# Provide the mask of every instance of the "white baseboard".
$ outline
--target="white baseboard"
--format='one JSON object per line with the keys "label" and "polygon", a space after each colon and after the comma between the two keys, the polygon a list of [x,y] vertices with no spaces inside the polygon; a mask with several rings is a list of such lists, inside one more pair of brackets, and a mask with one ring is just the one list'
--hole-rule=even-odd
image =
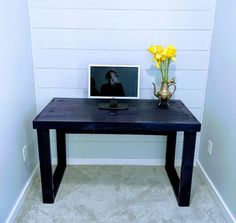
{"label": "white baseboard", "polygon": [[11,211],[5,223],[13,223],[15,221],[16,217],[18,214],[21,208],[23,203],[25,200],[32,185],[34,180],[37,175],[39,171],[39,163],[35,168],[29,179],[26,183],[16,202]]}
{"label": "white baseboard", "polygon": [[[135,165],[154,166],[164,166],[165,164],[165,159],[67,159],[67,164],[70,165]],[[181,165],[181,161],[180,159],[176,159],[175,164],[176,166],[180,166]],[[57,163],[56,159],[53,159],[52,162],[55,166]]]}
{"label": "white baseboard", "polygon": [[196,168],[198,172],[202,178],[206,183],[209,190],[211,194],[214,198],[218,206],[222,212],[223,215],[226,220],[227,223],[236,223],[236,220],[233,215],[230,211],[223,199],[217,190],[213,183],[208,176],[205,170],[199,161],[197,160],[196,164]]}

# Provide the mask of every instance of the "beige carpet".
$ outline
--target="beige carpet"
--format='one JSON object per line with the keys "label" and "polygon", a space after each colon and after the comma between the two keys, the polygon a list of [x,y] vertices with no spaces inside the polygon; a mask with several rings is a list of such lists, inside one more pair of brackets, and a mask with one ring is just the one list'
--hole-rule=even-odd
{"label": "beige carpet", "polygon": [[40,177],[37,178],[32,189],[29,194],[16,221],[19,223],[32,223],[36,222],[51,223],[62,223],[66,222],[73,223],[124,223],[128,222],[135,223],[171,223],[178,222],[182,223],[186,222],[203,223],[223,223],[225,222],[217,206],[209,193],[207,187],[194,170],[190,207],[178,207],[173,191],[165,171],[163,167],[133,166],[68,166],[63,179],[54,204],[43,204],[41,198],[41,192]]}

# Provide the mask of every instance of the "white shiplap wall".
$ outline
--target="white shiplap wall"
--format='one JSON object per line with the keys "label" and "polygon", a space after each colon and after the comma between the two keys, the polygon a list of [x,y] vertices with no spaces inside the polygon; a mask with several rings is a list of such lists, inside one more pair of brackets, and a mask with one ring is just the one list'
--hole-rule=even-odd
{"label": "white shiplap wall", "polygon": [[[160,76],[152,61],[152,57],[146,49],[153,44],[160,44],[165,45],[172,44],[177,47],[177,61],[171,65],[171,73],[177,80],[177,90],[173,98],[182,100],[200,121],[202,112],[208,64],[209,46],[212,32],[213,0],[168,0],[164,1],[154,0],[139,1],[135,0],[49,0],[30,0],[30,7],[35,73],[38,112],[54,97],[87,97],[87,68],[89,63],[120,64],[141,64],[141,75],[140,98],[153,98],[151,82],[160,82]],[[159,159],[164,159],[164,138],[155,136],[122,136],[70,135],[68,142],[68,154],[70,159],[85,158],[108,158]],[[177,158],[180,157],[182,139],[180,135]],[[56,140],[52,139],[53,148]]]}

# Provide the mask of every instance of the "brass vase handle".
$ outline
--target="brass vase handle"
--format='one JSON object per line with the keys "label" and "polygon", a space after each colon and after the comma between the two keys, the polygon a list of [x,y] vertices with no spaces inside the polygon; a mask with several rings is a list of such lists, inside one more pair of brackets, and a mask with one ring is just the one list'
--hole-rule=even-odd
{"label": "brass vase handle", "polygon": [[171,96],[175,93],[176,89],[176,87],[175,83],[169,83],[168,87],[169,86],[170,88],[171,84],[174,88],[175,89],[171,92]]}

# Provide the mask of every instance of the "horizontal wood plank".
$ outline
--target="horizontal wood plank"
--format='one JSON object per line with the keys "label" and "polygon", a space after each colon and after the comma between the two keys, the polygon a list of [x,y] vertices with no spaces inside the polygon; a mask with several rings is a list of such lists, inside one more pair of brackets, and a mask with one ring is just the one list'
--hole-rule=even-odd
{"label": "horizontal wood plank", "polygon": [[[175,78],[176,85],[177,89],[186,90],[203,90],[205,87],[205,78],[207,74],[206,71],[192,70],[170,70],[169,73],[169,78]],[[152,86],[152,82],[157,83],[155,84],[159,86],[161,82],[161,74],[159,70],[155,69],[145,69],[141,70],[141,76],[140,87],[144,89],[149,88]]]}
{"label": "horizontal wood plank", "polygon": [[[172,99],[179,99],[189,108],[200,108],[202,107],[204,92],[203,90],[180,90],[178,88],[172,97]],[[145,99],[156,99],[156,98],[153,94],[153,90],[151,89],[143,89],[145,90],[140,90],[140,98]]]}
{"label": "horizontal wood plank", "polygon": [[[96,49],[113,50],[146,50],[149,46],[154,44],[166,46],[170,44],[175,45],[178,50],[208,50],[209,46],[209,38],[210,32],[207,30],[137,30],[90,30],[68,29],[33,29],[32,33],[34,41],[34,45],[36,49],[45,48],[78,49],[87,49],[92,50]],[[129,41],[126,41],[128,37]]]}
{"label": "horizontal wood plank", "polygon": [[82,8],[91,9],[123,9],[146,10],[210,10],[212,5],[212,0],[174,0],[176,1],[170,0],[148,0],[144,1],[130,0],[118,0],[120,1],[109,0],[111,1],[103,0],[74,0],[30,0],[30,6],[33,8],[77,8],[84,9]]}
{"label": "horizontal wood plank", "polygon": [[[117,51],[95,50],[79,50],[57,49],[36,49],[35,52],[35,67],[38,68],[87,68],[89,64],[139,64],[142,69],[146,69],[155,68],[155,64],[152,60],[152,55],[147,51]],[[207,68],[208,52],[206,51],[177,51],[177,62],[170,64],[170,69],[181,69],[200,70],[204,70]]]}
{"label": "horizontal wood plank", "polygon": [[83,88],[88,87],[88,69],[36,69],[36,73],[37,87],[40,88]]}
{"label": "horizontal wood plank", "polygon": [[[36,73],[37,87],[42,88],[84,88],[88,87],[88,69],[36,69]],[[205,79],[206,73],[205,71],[183,70],[171,70],[170,73],[170,78],[175,77],[176,83],[178,89],[196,89],[200,90],[205,88]],[[141,73],[140,88],[150,88],[153,82],[160,84],[161,80],[161,75],[159,70],[155,69],[141,69]]]}
{"label": "horizontal wood plank", "polygon": [[84,9],[80,10],[70,9],[37,9],[33,8],[31,11],[31,22],[33,28],[62,28],[66,29],[70,28],[83,29],[146,29],[144,30],[153,29],[201,29],[208,30],[210,29],[211,19],[210,13],[207,11],[149,11],[141,10],[137,11],[131,10],[88,10]]}

